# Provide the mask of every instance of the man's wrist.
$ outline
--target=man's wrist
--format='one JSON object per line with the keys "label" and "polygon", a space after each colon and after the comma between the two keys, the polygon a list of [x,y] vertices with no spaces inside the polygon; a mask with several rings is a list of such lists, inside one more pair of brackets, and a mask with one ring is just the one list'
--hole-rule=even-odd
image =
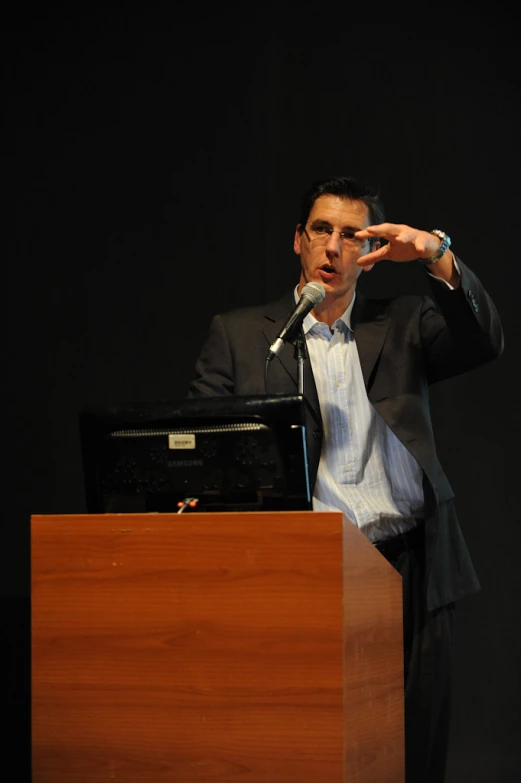
{"label": "man's wrist", "polygon": [[422,264],[427,265],[436,264],[443,256],[449,248],[451,244],[451,239],[446,233],[438,229],[435,229],[429,232],[434,235],[440,240],[440,244],[436,252],[428,258],[417,258]]}

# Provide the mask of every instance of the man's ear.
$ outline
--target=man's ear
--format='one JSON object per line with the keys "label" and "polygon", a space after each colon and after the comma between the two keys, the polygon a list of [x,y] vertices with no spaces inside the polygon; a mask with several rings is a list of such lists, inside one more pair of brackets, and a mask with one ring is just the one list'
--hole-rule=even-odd
{"label": "man's ear", "polygon": [[294,240],[294,252],[298,255],[300,255],[300,246],[301,234],[299,230],[300,228],[300,224],[298,224],[295,231]]}

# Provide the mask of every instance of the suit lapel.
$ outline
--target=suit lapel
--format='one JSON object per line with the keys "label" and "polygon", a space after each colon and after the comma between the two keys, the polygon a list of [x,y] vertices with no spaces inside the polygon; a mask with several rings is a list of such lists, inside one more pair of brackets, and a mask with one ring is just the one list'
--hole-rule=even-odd
{"label": "suit lapel", "polygon": [[[290,292],[279,300],[266,306],[264,317],[264,326],[263,331],[267,342],[266,353],[267,354],[270,346],[276,340],[288,317],[294,308],[295,304],[293,292]],[[291,344],[285,343],[277,355],[277,358],[291,378],[297,389],[297,365],[294,356],[294,349]]]}
{"label": "suit lapel", "polygon": [[366,389],[369,390],[377,360],[381,352],[389,326],[389,317],[385,308],[385,302],[376,300],[368,300],[361,294],[357,292],[352,315],[352,323]]}

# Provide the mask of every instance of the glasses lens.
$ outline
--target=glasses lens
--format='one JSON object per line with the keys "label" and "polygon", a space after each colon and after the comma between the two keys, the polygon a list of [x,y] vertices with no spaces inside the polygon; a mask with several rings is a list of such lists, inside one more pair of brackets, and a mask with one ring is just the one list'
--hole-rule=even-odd
{"label": "glasses lens", "polygon": [[365,240],[356,238],[352,231],[345,231],[339,232],[325,226],[311,226],[308,235],[311,242],[315,245],[319,245],[326,244],[333,234],[338,234],[342,241],[342,244],[347,247],[361,247],[364,243]]}
{"label": "glasses lens", "polygon": [[312,228],[310,233],[311,241],[317,244],[326,244],[330,237],[331,233],[324,228],[320,227],[318,228]]}

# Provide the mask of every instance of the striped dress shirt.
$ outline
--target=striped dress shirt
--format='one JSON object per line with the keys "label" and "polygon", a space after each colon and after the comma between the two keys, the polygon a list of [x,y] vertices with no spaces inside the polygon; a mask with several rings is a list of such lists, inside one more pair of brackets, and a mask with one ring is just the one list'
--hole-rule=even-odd
{"label": "striped dress shirt", "polygon": [[371,404],[367,396],[354,334],[350,324],[354,297],[344,314],[330,327],[308,313],[303,323],[307,349],[317,389],[324,431],[323,445],[313,497],[313,509],[321,511],[342,511],[365,533],[369,540],[384,539],[413,528],[423,514],[422,470],[417,462],[397,438]]}

